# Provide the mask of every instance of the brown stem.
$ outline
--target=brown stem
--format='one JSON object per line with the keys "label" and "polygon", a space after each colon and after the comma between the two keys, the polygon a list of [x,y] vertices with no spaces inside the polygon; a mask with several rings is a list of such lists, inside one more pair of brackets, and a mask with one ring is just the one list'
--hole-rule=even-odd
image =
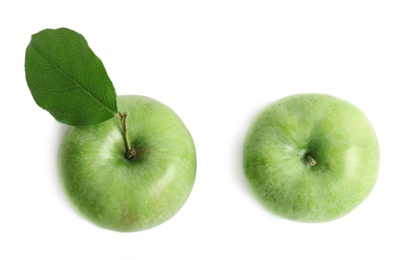
{"label": "brown stem", "polygon": [[313,158],[311,154],[306,154],[306,155],[305,157],[309,165],[313,167],[314,166],[317,164],[316,160]]}
{"label": "brown stem", "polygon": [[123,135],[126,148],[126,152],[125,155],[127,159],[130,159],[136,156],[136,152],[137,153],[135,148],[131,147],[128,136],[127,126],[126,121],[128,114],[129,113],[125,112],[123,113],[119,113],[119,116],[122,123]]}

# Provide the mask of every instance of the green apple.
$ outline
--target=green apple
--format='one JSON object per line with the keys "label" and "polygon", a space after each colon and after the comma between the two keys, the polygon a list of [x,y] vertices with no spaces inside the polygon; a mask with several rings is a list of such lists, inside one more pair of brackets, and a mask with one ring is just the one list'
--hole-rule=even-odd
{"label": "green apple", "polygon": [[373,127],[363,112],[353,105],[343,100],[325,94],[300,94],[286,97],[270,104],[256,117],[249,128],[245,139],[243,155],[244,171],[250,187],[254,194],[267,209],[278,215],[288,219],[304,222],[323,222],[333,220],[343,216],[355,209],[370,193],[376,181],[379,164],[379,146]]}
{"label": "green apple", "polygon": [[61,183],[67,195],[76,209],[87,218],[99,226],[116,231],[135,231],[147,229],[159,225],[174,216],[186,201],[193,187],[196,173],[196,154],[194,145],[191,135],[181,120],[170,108],[159,102],[144,96],[118,96],[117,101],[119,111],[128,111],[127,128],[130,143],[137,153],[132,159],[127,159],[120,119],[114,118],[99,124],[83,127],[69,127],[64,137],[60,147],[58,164]]}

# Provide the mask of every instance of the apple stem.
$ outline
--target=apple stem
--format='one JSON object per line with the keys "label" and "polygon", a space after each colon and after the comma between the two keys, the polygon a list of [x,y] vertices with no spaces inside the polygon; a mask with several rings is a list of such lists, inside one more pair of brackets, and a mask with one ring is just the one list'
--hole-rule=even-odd
{"label": "apple stem", "polygon": [[126,121],[128,114],[129,113],[125,112],[123,113],[118,113],[119,115],[120,121],[121,119],[122,125],[123,133],[126,150],[125,156],[129,159],[134,158],[132,157],[136,156],[136,149],[132,147],[131,146],[129,141],[127,128]]}
{"label": "apple stem", "polygon": [[312,156],[311,154],[306,154],[306,155],[305,157],[309,165],[313,167],[314,166],[315,166],[317,162],[316,161]]}

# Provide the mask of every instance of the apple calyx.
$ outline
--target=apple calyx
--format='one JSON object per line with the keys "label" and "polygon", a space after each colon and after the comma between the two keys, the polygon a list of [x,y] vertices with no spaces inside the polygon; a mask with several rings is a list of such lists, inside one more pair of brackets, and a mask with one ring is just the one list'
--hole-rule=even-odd
{"label": "apple calyx", "polygon": [[137,156],[137,150],[133,147],[131,147],[128,136],[126,120],[128,113],[126,112],[120,113],[122,112],[118,112],[117,117],[121,120],[123,133],[125,146],[126,146],[126,150],[125,157],[130,160]]}
{"label": "apple calyx", "polygon": [[306,153],[305,157],[304,157],[306,161],[307,161],[309,165],[313,167],[314,166],[318,163],[316,161],[310,153]]}

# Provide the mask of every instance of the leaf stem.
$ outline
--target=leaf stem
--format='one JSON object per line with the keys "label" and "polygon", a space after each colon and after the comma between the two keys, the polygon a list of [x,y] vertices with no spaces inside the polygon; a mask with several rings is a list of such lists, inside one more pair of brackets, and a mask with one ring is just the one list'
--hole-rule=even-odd
{"label": "leaf stem", "polygon": [[131,159],[136,156],[136,149],[132,147],[131,147],[128,136],[127,126],[126,121],[128,114],[127,112],[122,113],[120,112],[119,111],[118,116],[120,119],[122,124],[123,134],[126,150],[126,151],[125,155],[127,159]]}

